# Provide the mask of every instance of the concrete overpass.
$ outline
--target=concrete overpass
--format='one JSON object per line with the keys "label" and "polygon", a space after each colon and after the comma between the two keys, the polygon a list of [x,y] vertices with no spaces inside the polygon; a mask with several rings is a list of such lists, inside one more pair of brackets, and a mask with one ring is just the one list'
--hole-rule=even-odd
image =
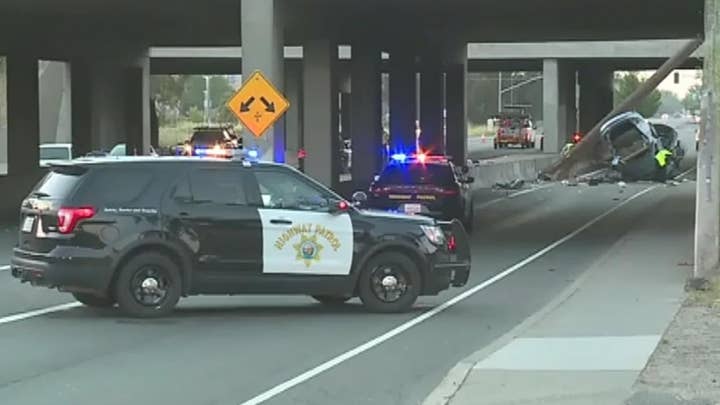
{"label": "concrete overpass", "polygon": [[[331,186],[337,181],[337,105],[338,90],[342,87],[350,104],[349,121],[356,155],[364,158],[353,163],[353,179],[367,179],[379,164],[376,151],[380,142],[380,73],[383,68],[382,52],[389,53],[391,129],[396,145],[411,145],[414,131],[415,71],[422,74],[421,120],[427,143],[460,159],[465,155],[465,79],[474,61],[468,59],[467,44],[492,42],[657,39],[694,37],[702,32],[702,0],[679,2],[670,0],[648,1],[555,0],[551,2],[520,0],[515,2],[455,0],[441,2],[426,0],[302,0],[211,0],[200,2],[185,0],[108,0],[101,5],[92,0],[39,1],[9,0],[0,3],[0,54],[7,55],[8,95],[8,175],[0,178],[0,188],[23,190],[37,178],[38,108],[37,59],[63,60],[71,64],[73,142],[78,153],[124,141],[133,149],[144,150],[154,141],[150,138],[149,77],[151,70],[151,46],[242,46],[241,71],[262,70],[280,89],[285,89],[286,66],[283,56],[284,46],[303,46],[302,69],[294,79],[313,91],[296,95],[302,98],[302,131],[308,157],[305,171]],[[545,80],[545,93],[561,102],[570,96],[566,78],[572,69],[564,59],[544,59],[545,78],[555,77],[557,81]],[[285,159],[286,123],[283,119],[258,143],[268,158]],[[340,71],[336,50],[338,44],[352,45],[352,57],[348,67],[350,81],[337,79]],[[555,108],[558,133],[562,133],[564,107]],[[3,201],[13,213],[19,196]],[[447,110],[445,139],[443,143],[442,109]],[[592,77],[608,78],[606,71],[587,74]]]}

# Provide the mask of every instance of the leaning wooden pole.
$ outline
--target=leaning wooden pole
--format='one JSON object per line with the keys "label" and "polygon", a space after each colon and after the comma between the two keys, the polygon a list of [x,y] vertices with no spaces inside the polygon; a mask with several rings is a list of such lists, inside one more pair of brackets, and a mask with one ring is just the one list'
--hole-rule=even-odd
{"label": "leaning wooden pole", "polygon": [[606,121],[620,113],[633,110],[674,70],[683,64],[699,47],[703,42],[702,38],[697,38],[690,41],[672,57],[665,62],[649,79],[644,82],[625,100],[616,107],[590,130],[579,144],[575,146],[570,154],[547,169],[545,173],[554,179],[562,179],[574,175],[579,163],[592,164],[598,157],[598,153],[601,149],[600,129]]}
{"label": "leaning wooden pole", "polygon": [[720,25],[720,0],[705,0],[705,36],[702,113],[700,136],[700,145],[697,162],[695,244],[694,286],[706,285],[705,281],[717,275],[720,253],[720,142],[718,142],[718,133],[720,114],[718,103],[720,79]]}

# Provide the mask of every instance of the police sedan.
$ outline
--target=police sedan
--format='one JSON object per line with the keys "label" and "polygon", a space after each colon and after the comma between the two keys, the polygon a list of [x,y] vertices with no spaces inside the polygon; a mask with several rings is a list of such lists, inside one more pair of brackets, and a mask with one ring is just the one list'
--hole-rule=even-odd
{"label": "police sedan", "polygon": [[364,207],[381,210],[411,214],[419,214],[443,220],[460,220],[468,231],[472,230],[474,218],[474,209],[472,191],[470,185],[474,180],[453,165],[447,156],[436,156],[423,153],[412,154],[396,153],[391,156],[391,161],[373,181],[367,193],[359,192],[354,195],[354,199],[360,202]]}

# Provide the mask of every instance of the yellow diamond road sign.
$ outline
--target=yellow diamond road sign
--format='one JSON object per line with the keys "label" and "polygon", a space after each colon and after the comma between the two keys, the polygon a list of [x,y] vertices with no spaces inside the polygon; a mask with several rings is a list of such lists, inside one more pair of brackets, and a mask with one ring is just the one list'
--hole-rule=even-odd
{"label": "yellow diamond road sign", "polygon": [[260,71],[255,71],[245,82],[242,86],[227,103],[227,107],[232,111],[245,127],[257,137],[261,137],[288,109],[290,105],[288,101],[264,76]]}

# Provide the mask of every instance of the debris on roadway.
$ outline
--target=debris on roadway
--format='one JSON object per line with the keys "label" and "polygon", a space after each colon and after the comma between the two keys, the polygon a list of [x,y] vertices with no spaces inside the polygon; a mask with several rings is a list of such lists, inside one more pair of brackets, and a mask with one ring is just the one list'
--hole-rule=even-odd
{"label": "debris on roadway", "polygon": [[508,182],[500,182],[496,183],[493,185],[493,189],[498,190],[519,190],[523,188],[525,184],[525,181],[521,179],[515,179],[515,180]]}

